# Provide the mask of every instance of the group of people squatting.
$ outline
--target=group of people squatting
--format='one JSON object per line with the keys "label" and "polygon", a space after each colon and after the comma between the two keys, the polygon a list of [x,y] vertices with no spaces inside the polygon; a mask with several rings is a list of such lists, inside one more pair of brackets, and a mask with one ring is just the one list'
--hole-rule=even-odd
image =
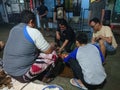
{"label": "group of people squatting", "polygon": [[[109,26],[105,26],[101,23],[100,19],[96,18],[96,17],[89,20],[89,26],[93,29],[93,33],[92,37],[91,42],[88,42],[88,37],[86,33],[84,32],[74,33],[74,31],[72,28],[65,19],[59,19],[57,23],[57,29],[55,35],[55,41],[53,42],[48,42],[44,37],[40,31],[40,30],[36,29],[35,26],[36,19],[34,13],[28,10],[23,10],[21,13],[21,22],[13,27],[10,31],[8,38],[4,46],[3,55],[3,68],[6,73],[15,79],[23,83],[27,83],[33,81],[37,76],[41,77],[41,81],[43,80],[44,76],[47,72],[46,71],[47,67],[51,64],[57,59],[58,55],[58,53],[60,54],[67,51],[68,55],[66,57],[62,57],[63,61],[64,62],[68,64],[72,70],[74,75],[74,78],[70,79],[70,83],[74,86],[75,86],[84,90],[86,90],[100,86],[104,84],[107,76],[103,65],[106,61],[105,59],[107,51],[108,52],[114,52],[117,48],[117,44],[113,34],[110,27]],[[3,43],[2,45],[0,41],[0,46],[2,49],[3,45]]]}

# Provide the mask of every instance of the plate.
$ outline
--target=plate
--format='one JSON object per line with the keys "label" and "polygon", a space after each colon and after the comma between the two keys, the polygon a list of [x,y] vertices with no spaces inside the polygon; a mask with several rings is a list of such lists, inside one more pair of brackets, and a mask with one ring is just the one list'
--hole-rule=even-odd
{"label": "plate", "polygon": [[64,90],[61,86],[55,85],[48,85],[41,90]]}

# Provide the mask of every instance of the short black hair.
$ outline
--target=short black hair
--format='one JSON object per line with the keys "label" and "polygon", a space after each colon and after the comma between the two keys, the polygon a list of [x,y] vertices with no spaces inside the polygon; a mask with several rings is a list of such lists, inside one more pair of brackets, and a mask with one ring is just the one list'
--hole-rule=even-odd
{"label": "short black hair", "polygon": [[99,19],[95,17],[96,18],[91,19],[89,22],[89,23],[93,22],[98,23],[100,24],[100,20]]}
{"label": "short black hair", "polygon": [[77,41],[82,44],[87,44],[88,42],[88,37],[86,33],[84,32],[78,32],[76,36],[76,41]]}
{"label": "short black hair", "polygon": [[68,24],[66,20],[65,19],[61,19],[59,22],[59,24],[64,25],[67,27],[68,27]]}
{"label": "short black hair", "polygon": [[29,10],[24,10],[22,11],[20,17],[21,15],[21,22],[24,23],[28,24],[30,20],[34,20],[32,21],[35,22],[35,17],[34,13]]}

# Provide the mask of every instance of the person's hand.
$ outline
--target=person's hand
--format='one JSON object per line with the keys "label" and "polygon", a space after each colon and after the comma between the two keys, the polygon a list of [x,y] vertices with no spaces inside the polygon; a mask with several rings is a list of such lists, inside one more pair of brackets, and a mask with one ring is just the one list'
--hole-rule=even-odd
{"label": "person's hand", "polygon": [[65,52],[62,56],[64,57],[62,58],[65,58],[69,55],[66,53]]}
{"label": "person's hand", "polygon": [[98,41],[102,39],[103,40],[104,40],[104,36],[100,35],[94,39],[97,41]]}
{"label": "person's hand", "polygon": [[0,41],[0,49],[3,49],[5,45],[6,44],[2,41]]}
{"label": "person's hand", "polygon": [[101,38],[100,37],[96,37],[95,40],[95,42],[99,42],[99,41]]}
{"label": "person's hand", "polygon": [[56,50],[59,55],[61,54],[60,47],[57,47]]}
{"label": "person's hand", "polygon": [[62,53],[64,54],[59,54],[59,56],[63,59],[67,57],[69,55],[66,53]]}
{"label": "person's hand", "polygon": [[50,45],[53,50],[56,50],[57,46],[56,48],[56,43],[52,42]]}
{"label": "person's hand", "polygon": [[56,50],[58,54],[61,54],[63,50],[62,48],[58,47],[57,46]]}
{"label": "person's hand", "polygon": [[59,48],[58,52],[61,53],[63,49],[61,48]]}
{"label": "person's hand", "polygon": [[99,38],[104,39],[104,36],[100,35],[99,34]]}

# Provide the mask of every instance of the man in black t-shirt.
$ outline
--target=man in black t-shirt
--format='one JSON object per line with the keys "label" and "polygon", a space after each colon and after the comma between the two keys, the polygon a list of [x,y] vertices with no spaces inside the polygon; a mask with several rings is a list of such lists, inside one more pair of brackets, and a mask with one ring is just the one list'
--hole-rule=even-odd
{"label": "man in black t-shirt", "polygon": [[65,51],[69,53],[70,52],[73,50],[72,46],[74,45],[75,41],[75,34],[72,28],[68,26],[68,22],[67,24],[66,20],[62,19],[61,21],[60,19],[59,25],[57,26],[59,26],[56,32],[56,36],[55,41],[56,42],[58,47],[59,47],[58,50],[59,54],[60,53],[65,50]]}
{"label": "man in black t-shirt", "polygon": [[45,6],[43,1],[39,3],[41,4],[40,5],[37,9],[38,13],[40,17],[41,30],[44,30],[44,24],[46,29],[48,31],[49,31],[48,24],[47,13],[48,15],[48,8]]}
{"label": "man in black t-shirt", "polygon": [[56,0],[57,2],[57,4],[54,9],[54,14],[53,19],[54,23],[60,23],[58,22],[62,19],[65,19],[66,21],[66,14],[65,7],[64,7],[62,3],[61,5],[61,0]]}

